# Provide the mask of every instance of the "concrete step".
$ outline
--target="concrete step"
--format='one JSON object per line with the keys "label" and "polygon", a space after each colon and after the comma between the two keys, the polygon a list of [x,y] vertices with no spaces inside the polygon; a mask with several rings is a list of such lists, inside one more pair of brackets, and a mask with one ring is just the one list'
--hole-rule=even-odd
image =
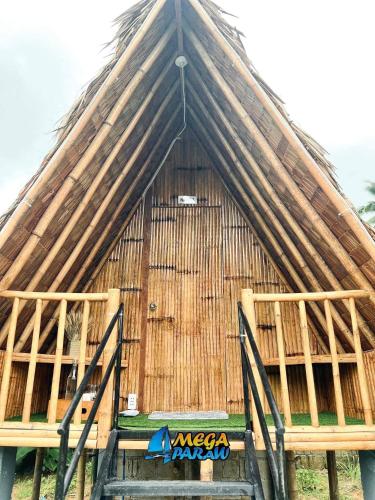
{"label": "concrete step", "polygon": [[142,497],[173,496],[229,496],[233,497],[244,496],[254,496],[254,488],[251,483],[244,481],[226,481],[208,482],[193,480],[184,480],[160,481],[156,480],[142,481],[123,481],[115,479],[104,485],[102,496],[113,496],[118,495]]}

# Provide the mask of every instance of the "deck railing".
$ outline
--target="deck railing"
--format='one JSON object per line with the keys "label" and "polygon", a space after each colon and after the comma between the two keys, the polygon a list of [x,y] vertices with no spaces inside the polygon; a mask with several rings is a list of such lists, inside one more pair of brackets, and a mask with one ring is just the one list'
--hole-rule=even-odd
{"label": "deck railing", "polygon": [[[77,387],[81,382],[85,373],[86,366],[91,361],[86,356],[87,351],[90,316],[90,311],[93,303],[101,302],[105,304],[106,312],[103,324],[106,328],[118,310],[120,302],[120,292],[116,289],[111,289],[105,293],[60,293],[38,292],[6,291],[0,292],[0,298],[12,300],[12,308],[9,320],[6,323],[6,348],[4,353],[0,395],[0,426],[7,417],[8,399],[14,396],[10,391],[11,374],[14,363],[21,361],[28,364],[25,393],[23,398],[22,423],[27,425],[30,421],[37,363],[48,363],[53,364],[51,389],[50,390],[47,420],[49,424],[55,424],[57,419],[57,412],[62,366],[73,362],[73,358],[64,354],[64,346],[67,340],[65,331],[67,315],[69,310],[80,306],[82,310],[82,316],[79,351],[77,362]],[[25,301],[29,307],[36,307],[32,316],[33,326],[29,341],[31,345],[28,352],[16,352],[15,345],[25,331],[23,327],[17,329],[18,322],[22,317],[20,313],[25,307]],[[43,312],[48,304],[52,302],[58,312],[56,336],[53,340],[53,354],[39,353],[42,344],[41,339],[46,337],[46,332],[51,332],[51,321],[43,321]],[[105,439],[111,426],[113,385],[108,392],[111,396],[103,404],[100,410],[101,414],[98,435]],[[101,359],[102,373],[104,373],[112,356],[116,342],[115,333],[107,344]],[[74,416],[74,424],[81,424],[82,402],[80,402]]]}
{"label": "deck railing", "polygon": [[[242,290],[242,297],[243,308],[256,340],[260,339],[257,331],[256,308],[256,303],[268,303],[272,305],[275,322],[276,340],[278,355],[277,363],[271,363],[279,366],[281,393],[281,404],[285,420],[285,424],[288,428],[293,427],[291,403],[289,391],[287,367],[291,363],[285,353],[285,341],[283,327],[281,302],[295,303],[298,309],[300,332],[303,350],[303,363],[305,370],[309,410],[312,427],[319,427],[319,413],[317,399],[316,383],[313,366],[315,358],[311,351],[311,336],[306,309],[307,304],[317,303],[324,312],[328,350],[328,354],[317,356],[319,363],[325,362],[331,364],[334,396],[338,425],[342,427],[346,425],[345,418],[345,408],[340,373],[340,362],[353,363],[356,367],[358,377],[359,397],[362,415],[367,426],[373,425],[373,417],[364,360],[364,353],[362,348],[360,330],[358,322],[356,301],[360,299],[366,299],[371,296],[370,292],[360,290],[329,292],[305,293],[277,293],[263,294],[255,293],[251,290]],[[347,301],[345,307],[349,312],[354,349],[354,353],[344,354],[338,354],[336,333],[331,311],[332,307],[332,301]],[[262,361],[267,365],[267,359]]]}

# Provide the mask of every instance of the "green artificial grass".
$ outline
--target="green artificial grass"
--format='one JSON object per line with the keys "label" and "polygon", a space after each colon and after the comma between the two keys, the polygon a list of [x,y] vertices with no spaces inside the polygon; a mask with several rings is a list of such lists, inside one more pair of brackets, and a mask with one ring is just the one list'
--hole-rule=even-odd
{"label": "green artificial grass", "polygon": [[[213,419],[207,420],[149,420],[147,414],[141,414],[136,417],[119,417],[119,426],[122,428],[137,430],[155,430],[167,425],[171,431],[181,430],[189,430],[193,431],[198,430],[207,430],[228,432],[233,431],[244,431],[245,427],[245,419],[243,415],[231,414],[227,420],[217,420]],[[332,426],[338,424],[337,417],[334,413],[326,412],[319,413],[319,423],[323,426]],[[292,424],[298,426],[311,426],[311,418],[309,414],[292,414]],[[349,425],[359,425],[364,423],[363,420],[355,419],[356,418],[346,417],[346,423]],[[272,426],[273,422],[271,415],[266,415],[267,425]]]}
{"label": "green artificial grass", "polygon": [[[143,430],[151,430],[158,429],[167,425],[170,430],[199,430],[226,431],[243,431],[245,428],[245,420],[244,415],[230,414],[228,419],[224,420],[220,419],[200,420],[149,420],[147,414],[141,414],[136,417],[119,417],[119,424],[120,428]],[[323,412],[319,414],[319,423],[323,426],[331,426],[338,425],[336,414],[328,412]],[[310,414],[292,414],[292,424],[298,426],[311,426],[311,420]],[[33,414],[30,418],[30,422],[47,422],[47,418],[46,414]],[[365,424],[363,420],[350,417],[345,417],[346,425],[358,425]],[[15,416],[6,421],[22,422],[22,416]],[[266,415],[267,425],[272,426],[273,422],[271,415]]]}

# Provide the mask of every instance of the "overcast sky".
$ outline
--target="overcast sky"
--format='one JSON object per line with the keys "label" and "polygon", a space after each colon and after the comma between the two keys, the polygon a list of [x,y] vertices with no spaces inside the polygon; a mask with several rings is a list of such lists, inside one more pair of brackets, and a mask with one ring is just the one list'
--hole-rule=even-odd
{"label": "overcast sky", "polygon": [[[292,118],[323,145],[329,151],[331,161],[336,165],[338,178],[345,191],[357,207],[368,200],[366,181],[375,181],[375,98],[374,30],[375,6],[373,0],[265,0],[216,0],[219,4],[240,18],[231,21],[246,34],[245,43],[249,57],[262,76],[284,101]],[[6,209],[26,182],[36,170],[54,140],[53,131],[62,115],[67,111],[84,86],[104,64],[106,60],[102,47],[114,34],[112,20],[134,2],[130,0],[66,0],[62,2],[47,0],[21,0],[12,2],[2,2],[0,22],[0,213]]]}

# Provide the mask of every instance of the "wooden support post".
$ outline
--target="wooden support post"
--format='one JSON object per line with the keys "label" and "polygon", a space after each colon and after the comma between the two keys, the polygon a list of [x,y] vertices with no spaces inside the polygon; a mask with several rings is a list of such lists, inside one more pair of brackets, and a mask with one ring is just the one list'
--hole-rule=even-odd
{"label": "wooden support post", "polygon": [[336,342],[334,329],[331,312],[330,303],[329,299],[324,301],[324,306],[327,324],[327,328],[329,339],[330,350],[332,359],[332,373],[334,386],[336,409],[338,420],[338,424],[341,426],[345,426],[345,418],[341,384],[339,366],[336,346]]}
{"label": "wooden support post", "polygon": [[290,404],[288,385],[286,368],[285,357],[284,340],[282,326],[280,303],[275,301],[275,315],[276,331],[279,360],[280,378],[282,395],[283,407],[283,411],[285,419],[285,426],[292,426],[292,422]]}
{"label": "wooden support post", "polygon": [[289,496],[289,500],[298,500],[298,490],[296,472],[296,460],[294,451],[286,451],[286,464],[287,480]]}
{"label": "wooden support post", "polygon": [[13,304],[10,323],[5,355],[4,358],[3,372],[2,377],[0,393],[0,423],[4,422],[6,411],[12,365],[12,361],[14,342],[15,338],[18,315],[19,303],[20,303],[19,298],[14,298]]}
{"label": "wooden support post", "polygon": [[51,393],[48,411],[48,423],[56,423],[57,402],[58,398],[61,369],[62,359],[64,340],[65,324],[67,308],[67,302],[65,299],[61,301],[60,308],[59,321],[57,337],[56,350],[53,374],[51,389]]}
{"label": "wooden support post", "polygon": [[328,449],[326,453],[327,461],[328,478],[329,484],[329,495],[330,500],[339,500],[339,491],[337,471],[336,462],[336,456],[335,451],[328,451]]}
{"label": "wooden support post", "polygon": [[39,447],[36,451],[36,456],[35,461],[33,478],[32,493],[31,500],[39,500],[40,496],[41,481],[42,475],[43,466],[44,452],[45,448]]}
{"label": "wooden support post", "polygon": [[[108,439],[112,425],[113,401],[114,377],[113,371],[110,377],[99,409],[98,428],[98,448],[105,448],[107,444]],[[106,319],[106,328],[108,327],[113,317],[118,311],[120,304],[120,289],[109,289],[108,296]],[[103,353],[102,375],[104,375],[115,349],[117,340],[117,327],[115,327],[108,341]]]}
{"label": "wooden support post", "polygon": [[305,367],[309,404],[312,424],[315,428],[319,426],[319,422],[317,406],[316,394],[312,362],[310,346],[310,342],[308,330],[305,303],[304,301],[299,301],[300,324],[301,328],[302,339],[305,362]]}
{"label": "wooden support post", "polygon": [[79,500],[84,500],[85,496],[85,486],[86,464],[86,451],[84,448],[81,455],[78,463],[77,474],[77,484],[76,499]]}
{"label": "wooden support post", "polygon": [[359,384],[360,391],[362,402],[365,421],[366,425],[372,425],[373,421],[371,404],[369,394],[367,379],[364,365],[363,354],[360,335],[357,321],[355,300],[352,296],[349,301],[350,310],[352,325],[357,365]]}
{"label": "wooden support post", "polygon": [[[213,480],[213,470],[214,462],[211,460],[205,460],[199,462],[200,466],[200,481],[207,482],[212,482]],[[213,498],[210,496],[203,496],[199,498],[202,500],[210,500]]]}
{"label": "wooden support post", "polygon": [[[254,293],[252,289],[243,289],[241,295],[241,299],[244,312],[249,322],[255,341],[257,341],[257,327],[255,307],[253,296]],[[246,348],[250,361],[261,402],[264,409],[264,391],[249,341],[246,336],[245,342]],[[263,440],[259,420],[254,402],[254,398],[252,398],[251,402],[253,429],[255,436],[255,444],[257,448],[263,445]]]}

